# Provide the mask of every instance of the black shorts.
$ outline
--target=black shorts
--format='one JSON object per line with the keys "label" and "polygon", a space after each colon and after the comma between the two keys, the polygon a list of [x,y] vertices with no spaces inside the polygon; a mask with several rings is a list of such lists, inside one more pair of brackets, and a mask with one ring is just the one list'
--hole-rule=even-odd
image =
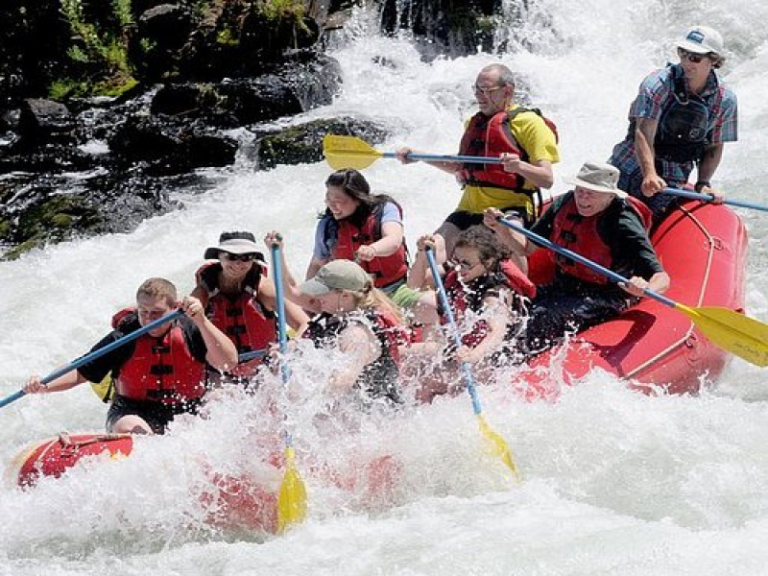
{"label": "black shorts", "polygon": [[[483,214],[472,213],[465,211],[455,211],[446,218],[445,222],[455,225],[461,232],[475,226],[483,224]],[[523,208],[509,208],[502,210],[506,217],[510,217],[515,216],[523,221],[523,226],[527,228],[533,223],[528,219],[526,210]]]}
{"label": "black shorts", "polygon": [[111,433],[117,421],[121,418],[128,415],[135,415],[145,420],[155,434],[163,434],[167,427],[177,414],[186,413],[197,413],[202,401],[198,400],[172,405],[168,405],[157,402],[146,402],[133,400],[120,396],[116,396],[109,408],[106,423],[106,430]]}

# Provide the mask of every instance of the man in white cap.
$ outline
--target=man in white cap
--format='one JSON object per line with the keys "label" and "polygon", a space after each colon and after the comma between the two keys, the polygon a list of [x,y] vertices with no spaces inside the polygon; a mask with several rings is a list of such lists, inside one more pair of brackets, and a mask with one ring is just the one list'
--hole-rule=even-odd
{"label": "man in white cap", "polygon": [[[557,343],[568,331],[577,332],[604,321],[622,311],[642,297],[645,289],[663,292],[669,288],[669,277],[663,269],[649,240],[646,229],[651,220],[647,208],[618,187],[619,170],[610,164],[587,161],[574,178],[566,179],[575,189],[555,199],[552,205],[532,227],[532,231],[556,244],[579,254],[629,279],[626,285],[611,284],[606,277],[577,262],[561,256],[556,256],[554,278],[550,284],[538,287],[521,347],[525,353],[537,353]],[[486,211],[485,223],[494,229],[514,249],[528,255],[539,249],[537,245],[517,234],[508,234],[498,221],[501,212],[493,209]]]}
{"label": "man in white cap", "polygon": [[686,184],[694,166],[698,165],[695,191],[713,194],[715,202],[723,202],[723,193],[711,187],[710,182],[721,160],[724,142],[737,141],[737,100],[734,92],[721,84],[715,72],[724,62],[722,36],[715,30],[705,26],[693,26],[676,43],[680,63],[652,73],[643,80],[629,113],[630,126],[626,138],[615,146],[609,162],[621,170],[619,186],[648,203],[657,219],[663,218],[676,198],[668,194],[659,194],[667,187],[680,187]]}

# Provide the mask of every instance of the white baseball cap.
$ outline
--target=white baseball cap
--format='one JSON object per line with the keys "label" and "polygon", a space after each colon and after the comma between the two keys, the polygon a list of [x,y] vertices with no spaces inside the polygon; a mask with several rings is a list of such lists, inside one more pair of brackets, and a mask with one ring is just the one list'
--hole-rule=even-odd
{"label": "white baseball cap", "polygon": [[677,42],[676,46],[689,52],[699,54],[704,54],[713,53],[719,55],[723,55],[723,40],[721,34],[712,28],[705,26],[692,26]]}

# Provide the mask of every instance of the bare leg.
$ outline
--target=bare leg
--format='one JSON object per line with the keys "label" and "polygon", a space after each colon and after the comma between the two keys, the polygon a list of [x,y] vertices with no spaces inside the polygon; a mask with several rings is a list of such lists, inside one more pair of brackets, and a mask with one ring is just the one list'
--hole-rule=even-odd
{"label": "bare leg", "polygon": [[118,434],[140,434],[153,435],[154,433],[152,429],[144,419],[136,415],[127,415],[118,419],[112,428],[111,432]]}
{"label": "bare leg", "polygon": [[[446,221],[438,229],[435,233],[437,237],[436,254],[438,263],[445,262],[450,254],[452,254],[456,240],[461,231],[458,227],[451,223]],[[441,251],[441,238],[444,245]]]}

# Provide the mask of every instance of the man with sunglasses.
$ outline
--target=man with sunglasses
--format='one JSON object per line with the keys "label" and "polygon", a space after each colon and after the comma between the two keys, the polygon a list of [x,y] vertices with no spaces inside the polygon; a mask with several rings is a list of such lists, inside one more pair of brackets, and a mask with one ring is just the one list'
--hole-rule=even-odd
{"label": "man with sunglasses", "polygon": [[[457,209],[449,216],[436,232],[444,239],[449,254],[459,233],[472,226],[482,224],[484,209],[492,207],[515,213],[529,226],[536,217],[536,197],[540,200],[540,188],[550,188],[553,183],[552,164],[560,161],[555,127],[536,110],[522,107],[514,102],[515,86],[513,73],[506,65],[492,64],[483,68],[478,75],[472,88],[479,110],[467,123],[460,147],[460,155],[502,158],[503,164],[464,163],[451,161],[432,161],[426,162],[454,175],[465,188]],[[404,164],[415,162],[410,156],[414,149],[405,147],[397,151],[397,156]]]}
{"label": "man with sunglasses", "polygon": [[675,202],[675,196],[661,193],[667,187],[683,187],[687,182],[693,168],[697,166],[696,191],[713,194],[715,202],[723,202],[723,193],[710,187],[710,182],[721,160],[724,142],[737,141],[737,98],[731,90],[720,83],[715,71],[724,63],[722,36],[715,30],[705,26],[693,26],[676,44],[680,62],[652,73],[644,79],[629,112],[630,125],[626,138],[615,146],[609,162],[621,170],[619,186],[648,203],[657,221],[666,215]]}

